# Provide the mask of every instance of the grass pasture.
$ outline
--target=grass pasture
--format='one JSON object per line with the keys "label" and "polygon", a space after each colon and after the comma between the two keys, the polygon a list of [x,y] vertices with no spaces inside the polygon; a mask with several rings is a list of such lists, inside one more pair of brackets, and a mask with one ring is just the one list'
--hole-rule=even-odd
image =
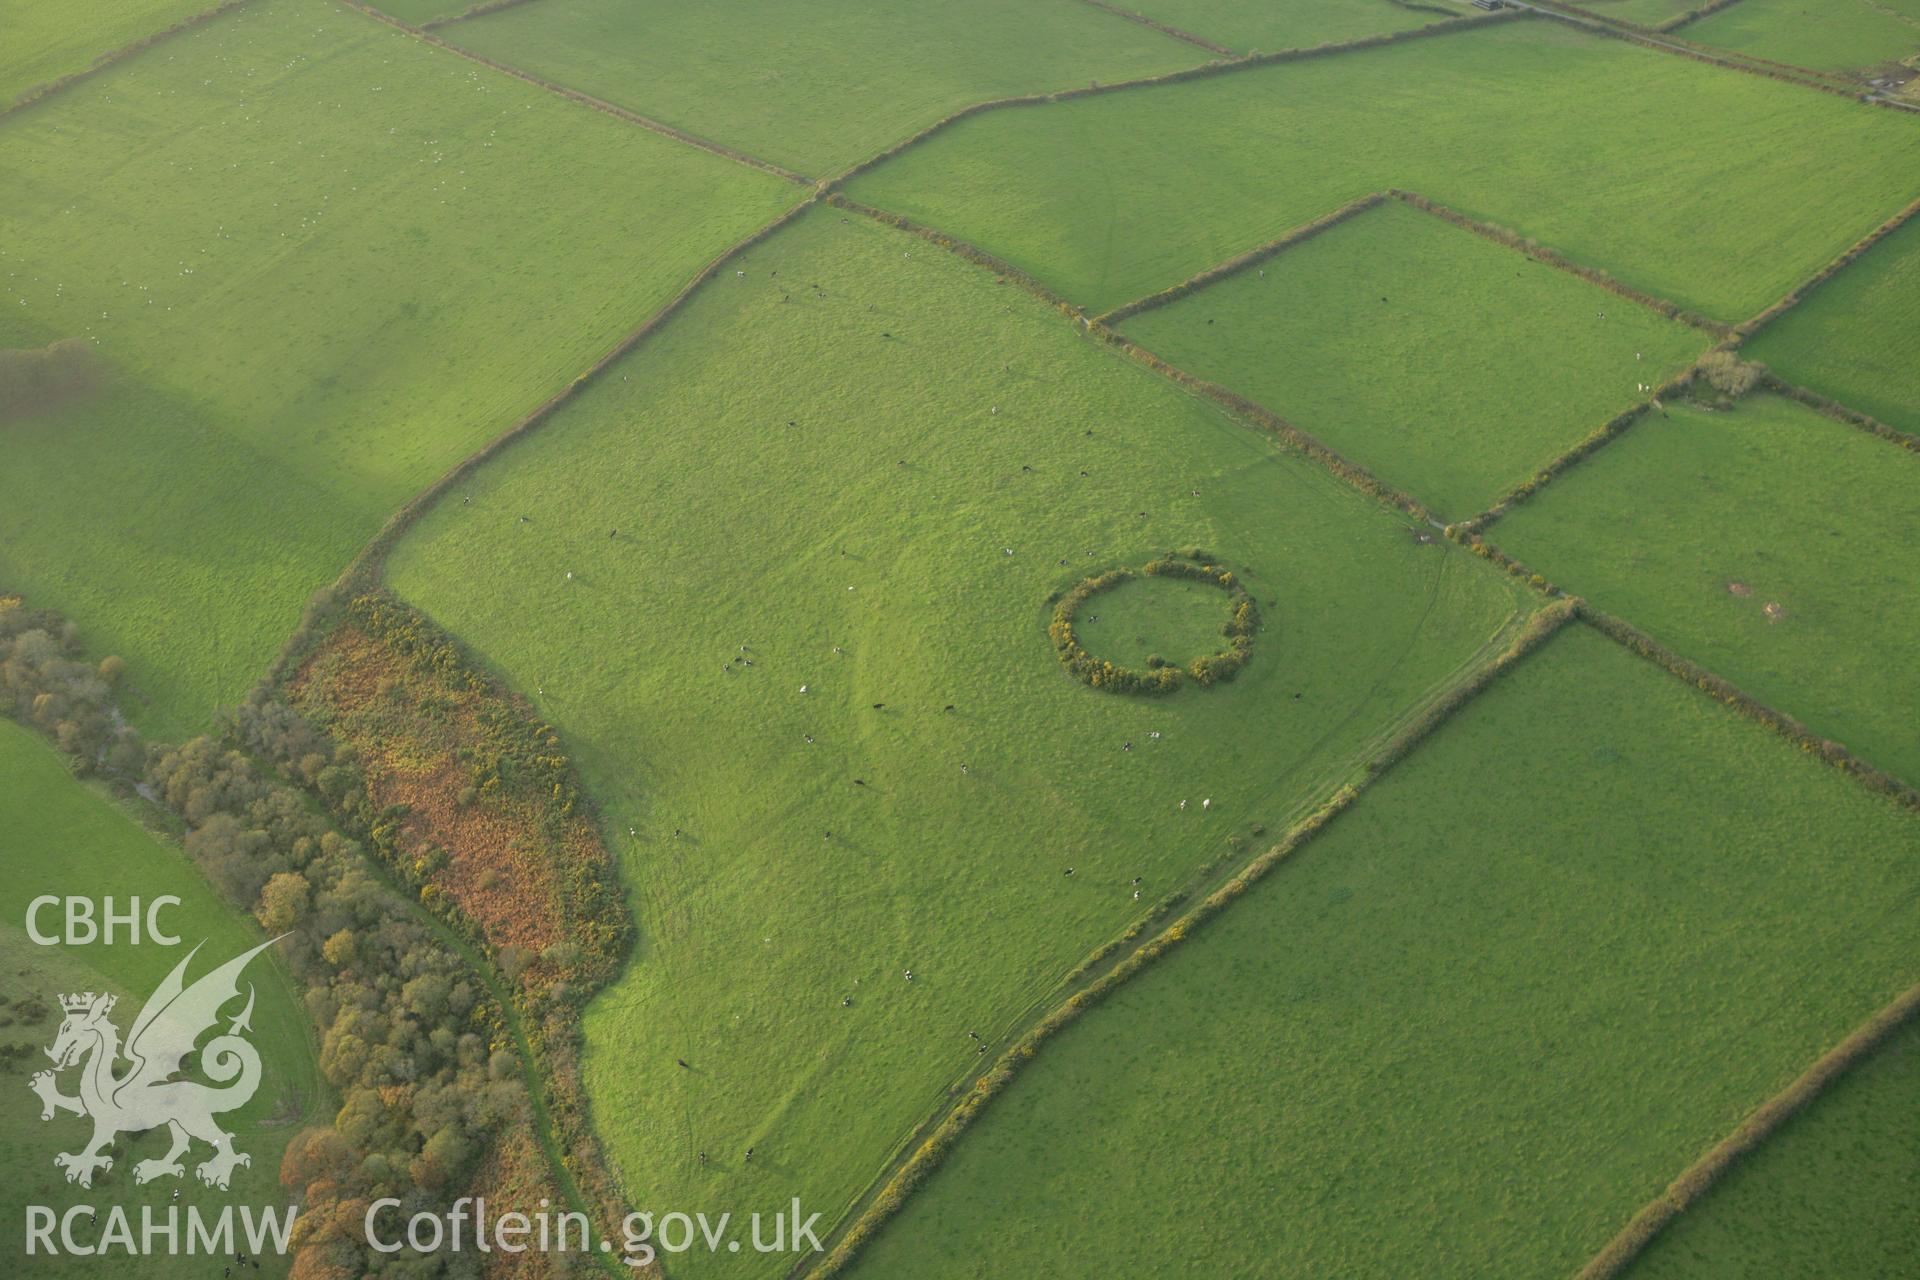
{"label": "grass pasture", "polygon": [[1746,346],[1746,356],[1768,363],[1779,375],[1910,433],[1920,434],[1920,218],[1899,229],[1761,332]]}
{"label": "grass pasture", "polygon": [[1642,396],[1638,383],[1659,384],[1691,363],[1712,339],[1588,283],[1397,201],[1389,201],[1284,251],[1264,265],[1122,323],[1122,332],[1171,363],[1261,403],[1453,520],[1474,514]]}
{"label": "grass pasture", "polygon": [[140,672],[147,701],[128,708],[162,737],[191,731],[256,678],[295,624],[307,595],[334,577],[394,507],[565,384],[667,299],[709,259],[796,199],[793,186],[475,66],[347,9],[295,0],[261,0],[126,62],[0,125],[0,348],[36,348],[67,337],[91,340],[109,372],[94,397],[0,424],[0,582],[77,619]]}
{"label": "grass pasture", "polygon": [[1213,586],[1188,579],[1144,575],[1099,595],[1075,622],[1075,630],[1088,651],[1121,667],[1142,670],[1154,654],[1177,666],[1222,649],[1225,643],[1222,632],[1232,606],[1227,594]]}
{"label": "grass pasture", "polygon": [[439,33],[457,44],[766,160],[821,178],[844,169],[964,106],[986,100],[1161,73],[1205,62],[1208,52],[1075,0],[979,0],[965,5],[904,5],[891,0],[741,0],[721,6],[686,5],[670,0],[537,0],[452,25]]}
{"label": "grass pasture", "polygon": [[1544,18],[1460,31],[1345,56],[1286,63],[1167,86],[975,116],[853,181],[849,195],[964,238],[1034,274],[1070,300],[1098,312],[1154,292],[1377,189],[1408,188],[1481,219],[1506,225],[1645,291],[1731,323],[1761,311],[1920,193],[1920,131],[1899,114],[1590,34]]}
{"label": "grass pasture", "polygon": [[[11,1224],[24,1222],[24,1205],[123,1204],[138,1225],[139,1205],[217,1208],[226,1203],[284,1207],[288,1200],[277,1179],[283,1148],[309,1118],[326,1113],[325,1087],[315,1064],[310,1026],[285,974],[261,957],[245,975],[257,991],[252,1040],[261,1053],[262,1081],[250,1104],[220,1117],[253,1162],[236,1172],[230,1193],[204,1188],[191,1167],[208,1156],[196,1145],[184,1177],[134,1185],[133,1163],[166,1152],[165,1131],[122,1137],[112,1170],[96,1176],[92,1190],[69,1185],[52,1162],[56,1151],[77,1151],[91,1131],[85,1120],[63,1113],[43,1123],[27,1077],[48,1065],[40,1050],[52,1043],[60,1020],[59,993],[108,990],[122,997],[113,1019],[125,1034],[145,998],[195,943],[206,943],[187,976],[195,977],[262,940],[258,929],[229,911],[176,847],[155,837],[103,792],[75,780],[51,747],[12,720],[0,718],[0,865],[8,870],[0,890],[0,994],[7,995],[0,1045],[29,1044],[34,1052],[21,1062],[0,1064],[0,1159],[11,1173],[0,1184],[0,1211]],[[183,903],[163,913],[160,922],[183,940],[178,948],[141,944],[39,946],[26,935],[25,924],[30,900],[46,895],[113,896],[122,910],[130,898],[176,894]],[[34,1258],[33,1275],[97,1276],[100,1259],[64,1255]],[[116,1271],[133,1276],[179,1275],[178,1261],[161,1256],[146,1260],[115,1257]],[[18,1016],[18,1002],[35,995],[53,1008],[50,1015],[32,1020]],[[57,928],[59,909],[42,912],[41,929]],[[62,1091],[73,1092],[75,1075],[62,1076]]]}
{"label": "grass pasture", "polygon": [[1628,1273],[1635,1280],[1737,1280],[1762,1275],[1783,1280],[1819,1280],[1842,1275],[1854,1280],[1900,1280],[1920,1253],[1920,1023],[1900,1031],[1738,1165],[1713,1190],[1666,1229]]}
{"label": "grass pasture", "polygon": [[[425,518],[395,550],[387,581],[508,677],[562,732],[611,833],[640,930],[634,962],[588,1011],[586,1076],[603,1138],[631,1193],[652,1204],[806,1205],[834,1218],[978,1056],[968,1031],[996,1039],[1084,956],[1215,859],[1242,859],[1304,803],[1329,791],[1404,710],[1504,639],[1530,599],[1460,550],[1417,543],[1408,524],[1108,348],[1081,339],[1049,308],[920,239],[824,207],[746,256],[662,332]],[[1046,635],[1051,596],[1094,572],[1197,543],[1240,570],[1264,618],[1250,664],[1230,683],[1146,700],[1090,689],[1063,672]],[[775,1260],[697,1254],[675,1262],[688,1275],[764,1273]]]}
{"label": "grass pasture", "polygon": [[1150,0],[1121,6],[1188,33],[1243,52],[1306,48],[1445,21],[1449,13],[1464,14],[1475,12],[1463,2],[1428,0],[1429,10],[1412,9],[1386,0],[1337,0],[1313,4],[1276,4],[1266,0]]}
{"label": "grass pasture", "polygon": [[456,17],[474,7],[481,0],[380,0],[373,8],[411,24],[418,25],[434,21],[442,21]]}
{"label": "grass pasture", "polygon": [[1570,1275],[1673,1175],[1916,976],[1915,818],[1586,628],[1574,625],[1494,684],[1248,895],[1059,1035],[1023,1070],[851,1270],[857,1277],[1142,1274],[1527,1278]]}
{"label": "grass pasture", "polygon": [[1920,50],[1920,3],[1915,0],[1833,0],[1814,5],[1802,0],[1743,0],[1685,27],[1681,33],[1690,41],[1819,71],[1857,70],[1909,57]]}
{"label": "grass pasture", "polygon": [[1561,585],[1628,620],[1672,648],[1911,784],[1920,778],[1920,728],[1911,712],[1920,689],[1920,611],[1911,588],[1911,551],[1920,535],[1920,458],[1778,397],[1756,396],[1727,413],[1673,405],[1670,419],[1651,418],[1562,476],[1489,530],[1489,540]]}
{"label": "grass pasture", "polygon": [[1644,26],[1654,26],[1679,16],[1698,6],[1704,0],[1579,0],[1578,8],[1595,15]]}
{"label": "grass pasture", "polygon": [[101,56],[167,28],[199,12],[213,7],[219,0],[61,0],[60,4],[37,0],[0,0],[0,109],[35,87],[88,68]]}

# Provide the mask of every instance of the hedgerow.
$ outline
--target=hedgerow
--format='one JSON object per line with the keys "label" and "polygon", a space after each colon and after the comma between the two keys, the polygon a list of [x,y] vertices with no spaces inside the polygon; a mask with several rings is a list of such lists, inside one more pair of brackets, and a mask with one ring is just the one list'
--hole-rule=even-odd
{"label": "hedgerow", "polygon": [[[1119,567],[1085,579],[1058,598],[1048,630],[1057,655],[1069,674],[1095,688],[1116,693],[1166,694],[1178,689],[1183,675],[1203,687],[1233,679],[1248,661],[1260,619],[1257,605],[1232,570],[1216,563],[1202,550],[1194,548],[1161,556],[1136,570]],[[1079,609],[1095,596],[1143,576],[1180,578],[1220,587],[1228,594],[1231,609],[1221,632],[1227,643],[1220,651],[1192,658],[1184,668],[1150,659],[1148,671],[1138,671],[1092,656],[1079,641],[1074,625]]]}
{"label": "hedgerow", "polygon": [[429,44],[505,75],[510,76],[585,106],[697,148],[802,185],[811,185],[812,180],[792,171],[560,84],[546,80],[521,68],[486,57],[445,39],[422,27],[418,27],[383,12],[362,0],[339,0],[343,4]]}
{"label": "hedgerow", "polygon": [[194,29],[250,2],[250,0],[225,0],[218,5],[185,18],[166,28],[97,56],[88,67],[31,88],[16,96],[12,103],[0,109],[0,121],[100,72],[124,59],[165,40]]}
{"label": "hedgerow", "polygon": [[1234,51],[1226,47],[1138,12],[1115,5],[1106,0],[1082,0],[1087,4],[1111,14],[1147,27],[1177,40],[1197,46],[1215,54],[1231,56]]}
{"label": "hedgerow", "polygon": [[1098,317],[1096,323],[1111,327],[1143,312],[1165,306],[1261,263],[1379,204],[1387,198],[1386,193],[1371,193],[1285,233],[1274,240],[1211,267],[1159,292],[1121,305]]}
{"label": "hedgerow", "polygon": [[1543,245],[1508,228],[1473,218],[1412,191],[1392,187],[1386,194],[1408,205],[1520,252],[1537,261],[1574,275],[1617,296],[1691,327],[1726,337],[1733,332],[1730,326],[1683,308],[1672,302],[1624,284],[1605,270],[1575,262],[1557,250]]}
{"label": "hedgerow", "polygon": [[1880,241],[1920,213],[1920,199],[1916,199],[1855,242],[1813,276],[1793,289],[1789,293],[1760,313],[1735,327],[1733,334],[1739,340],[1744,341],[1802,301],[1841,270],[1850,265]]}
{"label": "hedgerow", "polygon": [[1622,619],[1601,611],[1582,601],[1580,605],[1581,618],[1594,628],[1636,654],[1650,660],[1728,706],[1794,742],[1805,754],[1814,755],[1906,808],[1920,811],[1920,791],[1853,756],[1842,743],[1816,735],[1805,724],[1752,697],[1733,683],[1670,650]]}
{"label": "hedgerow", "polygon": [[1171,72],[1105,84],[1097,84],[1051,93],[1014,96],[974,103],[936,121],[869,158],[847,168],[824,184],[827,189],[835,188],[905,152],[964,119],[993,110],[1050,104],[1092,95],[1181,83],[1254,67],[1306,60],[1385,46],[1445,33],[1515,20],[1525,15],[1512,9],[1450,18],[1446,21],[1304,48],[1237,56]]}
{"label": "hedgerow", "polygon": [[1621,1275],[1663,1229],[1710,1190],[1730,1170],[1794,1116],[1800,1113],[1834,1082],[1920,1012],[1920,984],[1899,995],[1821,1057],[1787,1087],[1761,1105],[1732,1132],[1704,1154],[1632,1218],[1577,1274],[1576,1280],[1610,1280]]}
{"label": "hedgerow", "polygon": [[1920,453],[1920,437],[1900,430],[1809,389],[1787,382],[1759,365],[1763,370],[1763,384],[1768,390],[1792,399],[1830,418],[1863,431],[1913,452]]}
{"label": "hedgerow", "polygon": [[809,1273],[815,1280],[836,1276],[933,1172],[988,1103],[1011,1083],[1021,1065],[1033,1059],[1047,1041],[1149,965],[1157,961],[1291,857],[1352,804],[1382,771],[1410,751],[1478,693],[1547,641],[1575,616],[1576,602],[1566,599],[1538,611],[1504,651],[1420,715],[1372,759],[1360,779],[1342,786],[1292,827],[1276,842],[1162,931],[1080,990],[1067,997],[1018,1038],[975,1081],[962,1100],[937,1120],[864,1208],[841,1233],[817,1268]]}
{"label": "hedgerow", "polygon": [[[1658,410],[1664,413],[1662,401],[1689,388],[1695,378],[1695,369],[1689,368],[1654,389],[1647,401],[1634,405],[1611,418],[1526,479],[1507,491],[1488,510],[1448,527],[1448,534],[1459,540],[1474,539],[1519,504],[1529,500],[1566,471],[1620,436],[1651,412]],[[1476,552],[1491,558],[1494,552],[1475,546]]]}

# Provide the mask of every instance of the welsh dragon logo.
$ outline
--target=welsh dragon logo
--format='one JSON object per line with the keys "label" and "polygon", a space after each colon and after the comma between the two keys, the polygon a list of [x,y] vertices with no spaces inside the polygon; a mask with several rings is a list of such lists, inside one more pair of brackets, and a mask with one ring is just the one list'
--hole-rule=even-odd
{"label": "welsh dragon logo", "polygon": [[[133,1167],[136,1184],[184,1173],[181,1161],[195,1139],[212,1147],[212,1155],[194,1171],[201,1182],[226,1191],[234,1168],[252,1163],[213,1118],[248,1102],[260,1084],[261,1066],[256,1048],[240,1034],[249,1031],[255,996],[249,984],[245,1008],[200,1050],[200,1072],[220,1088],[176,1077],[202,1034],[217,1024],[221,1008],[239,996],[238,977],[251,959],[279,939],[273,939],[248,951],[186,986],[184,976],[198,944],[166,977],[139,1012],[122,1047],[119,1030],[110,1019],[117,997],[89,992],[60,997],[65,1016],[52,1046],[45,1051],[55,1065],[32,1076],[28,1086],[41,1098],[43,1122],[60,1110],[93,1119],[93,1138],[78,1152],[57,1154],[53,1159],[68,1181],[90,1188],[95,1172],[112,1168],[112,1158],[103,1152],[118,1136],[167,1126],[172,1146],[163,1158],[141,1160]],[[79,1066],[78,1096],[60,1093],[56,1075]]]}

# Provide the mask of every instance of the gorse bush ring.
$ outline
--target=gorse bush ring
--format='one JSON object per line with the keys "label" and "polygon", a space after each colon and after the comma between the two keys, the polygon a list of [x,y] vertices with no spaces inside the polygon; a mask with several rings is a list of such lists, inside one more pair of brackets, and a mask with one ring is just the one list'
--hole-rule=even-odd
{"label": "gorse bush ring", "polygon": [[[1048,631],[1057,655],[1068,673],[1094,688],[1117,693],[1164,694],[1173,692],[1185,679],[1206,686],[1232,679],[1250,658],[1253,638],[1261,623],[1256,603],[1233,572],[1196,547],[1154,559],[1138,569],[1119,567],[1085,579],[1057,599]],[[1081,643],[1075,625],[1079,611],[1089,600],[1122,584],[1144,577],[1180,578],[1217,586],[1228,594],[1231,613],[1221,629],[1226,645],[1215,653],[1195,657],[1182,666],[1154,656],[1141,671],[1093,656]]]}

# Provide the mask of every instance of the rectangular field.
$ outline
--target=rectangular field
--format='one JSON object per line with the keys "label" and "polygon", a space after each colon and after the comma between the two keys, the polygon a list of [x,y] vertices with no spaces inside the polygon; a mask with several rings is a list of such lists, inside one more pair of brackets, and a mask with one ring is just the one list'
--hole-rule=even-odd
{"label": "rectangular field", "polygon": [[1446,21],[1449,17],[1475,12],[1462,0],[1425,0],[1408,6],[1388,0],[1329,0],[1325,3],[1277,4],[1269,0],[1146,0],[1142,3],[1127,2],[1119,5],[1189,33],[1244,52],[1305,48]]}
{"label": "rectangular field", "polygon": [[539,0],[446,27],[438,33],[460,45],[726,145],[817,177],[829,176],[973,102],[1159,73],[1205,62],[1207,51],[1074,0],[976,0],[964,5],[905,5],[893,0],[742,0],[722,6],[690,5],[668,0]]}
{"label": "rectangular field", "polygon": [[1815,70],[1855,70],[1908,57],[1920,50],[1920,4],[1913,0],[1831,0],[1817,5],[1798,0],[1744,0],[1685,27],[1680,34],[1690,41]]}
{"label": "rectangular field", "polygon": [[260,675],[312,592],[334,577],[394,509],[455,462],[554,393],[670,297],[705,261],[797,199],[791,184],[558,98],[332,5],[262,0],[141,55],[0,126],[0,348],[34,348],[71,337],[91,342],[100,359],[92,394],[0,425],[0,584],[81,621],[104,648],[126,657],[142,687],[127,709],[161,736],[188,733]]}
{"label": "rectangular field", "polygon": [[[824,207],[740,260],[671,324],[535,433],[481,470],[402,541],[389,568],[390,585],[476,648],[564,732],[622,862],[641,936],[637,961],[587,1012],[587,1078],[603,1138],[634,1193],[657,1203],[805,1203],[835,1217],[978,1056],[978,1044],[1018,1024],[1072,966],[1206,866],[1235,859],[1345,777],[1409,708],[1503,643],[1531,599],[1458,548],[1420,544],[1409,524],[1070,326],[1037,301],[918,238]],[[1248,667],[1230,683],[1148,699],[1091,689],[1064,672],[1047,636],[1053,596],[1086,576],[1196,543],[1237,568],[1263,615]],[[1113,660],[1134,645],[1185,662],[1184,645],[1218,627],[1115,598],[1088,608],[1090,627],[1115,627]],[[697,1255],[681,1260],[687,1275],[767,1273],[777,1259]]]}
{"label": "rectangular field", "polygon": [[1632,1280],[1737,1280],[1762,1275],[1779,1280],[1827,1280],[1831,1277],[1900,1277],[1920,1254],[1920,1024],[1910,1024],[1738,1164],[1711,1192],[1668,1227],[1628,1273]]}
{"label": "rectangular field", "polygon": [[[49,1064],[41,1050],[51,1046],[61,1018],[59,994],[109,990],[122,999],[113,1019],[124,1031],[143,1002],[191,947],[205,943],[188,976],[196,977],[261,941],[259,930],[223,905],[176,848],[157,839],[105,793],[75,780],[50,745],[13,721],[0,716],[0,868],[0,994],[8,997],[0,1044],[25,1056],[0,1060],[0,1085],[8,1096],[0,1127],[0,1159],[12,1173],[0,1186],[0,1210],[12,1225],[23,1222],[26,1203],[50,1206],[59,1214],[72,1204],[120,1203],[138,1224],[142,1204],[164,1217],[168,1206],[216,1211],[230,1200],[264,1206],[286,1202],[278,1178],[282,1150],[302,1126],[332,1112],[327,1089],[314,1060],[310,1026],[284,972],[264,955],[248,969],[258,996],[252,1022],[262,1065],[261,1083],[251,1102],[221,1117],[253,1162],[235,1172],[231,1193],[205,1188],[192,1174],[135,1185],[133,1163],[166,1154],[165,1130],[124,1137],[112,1170],[90,1190],[66,1183],[52,1156],[81,1149],[92,1131],[88,1121],[62,1112],[43,1123],[27,1077]],[[130,899],[177,895],[182,905],[163,909],[159,922],[181,938],[181,945],[36,945],[25,932],[29,902],[43,895],[111,897],[123,912]],[[63,1256],[33,1259],[31,1274],[65,1277],[99,1276],[100,1258]],[[136,1277],[178,1276],[180,1260],[162,1255],[144,1259],[115,1256],[115,1274]],[[43,909],[36,923],[44,931],[60,931],[60,907]],[[60,1080],[63,1092],[75,1087],[70,1074]],[[29,1016],[36,1003],[51,1011]]]}
{"label": "rectangular field", "polygon": [[1620,21],[1646,26],[1653,26],[1678,17],[1705,2],[1705,0],[1580,0],[1576,7],[1588,13]]}
{"label": "rectangular field", "polygon": [[1778,397],[1756,396],[1727,413],[1673,405],[1670,419],[1650,418],[1557,480],[1488,531],[1491,541],[1564,587],[1631,622],[1655,638],[1909,783],[1920,783],[1920,724],[1912,713],[1920,694],[1920,601],[1912,591],[1912,550],[1920,536],[1920,457]]}
{"label": "rectangular field", "polygon": [[1481,695],[1263,882],[1044,1046],[851,1269],[857,1277],[1016,1275],[1376,1276],[1524,1280],[1570,1275],[1671,1178],[1920,972],[1915,817],[1577,623]]}
{"label": "rectangular field", "polygon": [[37,86],[87,69],[97,58],[160,31],[196,13],[213,8],[219,0],[60,0],[59,4],[38,0],[0,0],[0,109]]}
{"label": "rectangular field", "polygon": [[1273,410],[1452,520],[1474,514],[1643,396],[1641,384],[1658,385],[1688,366],[1712,339],[1575,277],[1393,199],[1280,253],[1265,264],[1121,323],[1123,333],[1182,369],[1232,389]]}
{"label": "rectangular field", "polygon": [[1920,132],[1901,114],[1578,31],[1561,22],[1524,18],[1358,53],[1232,72],[1186,83],[974,116],[853,181],[850,195],[964,238],[1036,275],[1068,299],[1098,312],[1155,291],[1374,190],[1409,188],[1475,217],[1509,226],[1653,294],[1730,323],[1759,312],[1920,193]]}
{"label": "rectangular field", "polygon": [[1746,355],[1766,363],[1788,381],[1800,384],[1909,433],[1920,434],[1920,219],[1914,219],[1885,239],[1756,336],[1747,346]]}

